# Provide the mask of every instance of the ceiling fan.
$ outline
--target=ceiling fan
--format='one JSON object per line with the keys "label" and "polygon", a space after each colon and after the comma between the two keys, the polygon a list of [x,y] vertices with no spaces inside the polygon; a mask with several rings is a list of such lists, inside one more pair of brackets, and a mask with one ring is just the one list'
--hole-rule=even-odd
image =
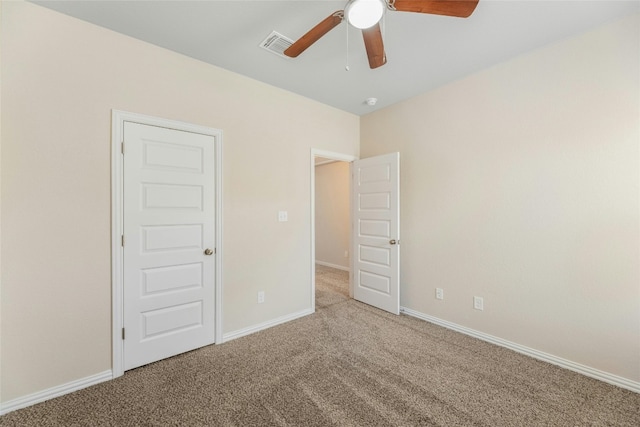
{"label": "ceiling fan", "polygon": [[344,10],[340,10],[335,12],[315,26],[284,51],[284,55],[295,58],[344,20],[356,28],[361,29],[370,67],[372,69],[378,68],[387,62],[379,22],[382,18],[385,8],[394,11],[413,12],[466,18],[472,14],[480,0],[348,0]]}

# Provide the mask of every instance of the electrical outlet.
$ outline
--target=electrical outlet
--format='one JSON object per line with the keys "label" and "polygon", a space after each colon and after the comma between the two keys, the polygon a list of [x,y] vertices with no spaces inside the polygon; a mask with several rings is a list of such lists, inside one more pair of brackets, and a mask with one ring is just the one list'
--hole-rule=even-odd
{"label": "electrical outlet", "polygon": [[445,299],[444,298],[444,292],[442,288],[436,288],[435,293],[435,295],[436,299],[441,300]]}
{"label": "electrical outlet", "polygon": [[281,222],[287,222],[288,220],[288,212],[286,211],[279,211],[278,214],[278,221]]}
{"label": "electrical outlet", "polygon": [[474,309],[483,311],[483,299],[482,297],[474,296],[473,303],[473,305]]}
{"label": "electrical outlet", "polygon": [[263,291],[259,291],[257,295],[257,300],[258,304],[264,303],[265,301],[265,292]]}

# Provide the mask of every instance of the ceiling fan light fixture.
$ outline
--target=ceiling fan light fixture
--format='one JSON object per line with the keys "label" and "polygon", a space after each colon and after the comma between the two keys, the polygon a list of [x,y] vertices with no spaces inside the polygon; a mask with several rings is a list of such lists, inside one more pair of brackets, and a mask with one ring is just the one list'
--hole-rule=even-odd
{"label": "ceiling fan light fixture", "polygon": [[348,22],[353,26],[359,29],[364,29],[369,28],[378,23],[382,17],[384,13],[385,4],[383,0],[351,0],[347,5],[344,12]]}

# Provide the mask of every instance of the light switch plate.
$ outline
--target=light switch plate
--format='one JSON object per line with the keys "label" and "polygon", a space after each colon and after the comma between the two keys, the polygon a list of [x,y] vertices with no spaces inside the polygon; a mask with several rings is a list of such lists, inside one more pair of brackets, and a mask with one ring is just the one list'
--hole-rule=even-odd
{"label": "light switch plate", "polygon": [[288,212],[286,211],[279,211],[278,214],[278,221],[280,222],[284,222],[288,221]]}

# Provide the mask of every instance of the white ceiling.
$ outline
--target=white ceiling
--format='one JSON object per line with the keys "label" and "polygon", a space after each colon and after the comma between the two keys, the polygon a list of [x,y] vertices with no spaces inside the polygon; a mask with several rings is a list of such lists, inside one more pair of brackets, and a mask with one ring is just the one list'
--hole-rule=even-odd
{"label": "white ceiling", "polygon": [[[425,92],[528,51],[588,30],[608,21],[640,11],[640,1],[582,0],[557,1],[481,0],[472,16],[465,19],[404,12],[387,12],[385,20],[385,46],[389,63],[375,70],[369,69],[363,42],[359,31],[342,23],[296,59],[286,59],[257,47],[273,30],[295,40],[334,11],[343,9],[347,1],[310,0],[288,1],[261,0],[209,1],[115,1],[85,0],[81,1],[34,1],[38,4],[293,92],[358,115],[362,115]],[[364,101],[370,97],[378,98],[378,103],[373,108]],[[348,50],[350,71],[345,71]]]}

